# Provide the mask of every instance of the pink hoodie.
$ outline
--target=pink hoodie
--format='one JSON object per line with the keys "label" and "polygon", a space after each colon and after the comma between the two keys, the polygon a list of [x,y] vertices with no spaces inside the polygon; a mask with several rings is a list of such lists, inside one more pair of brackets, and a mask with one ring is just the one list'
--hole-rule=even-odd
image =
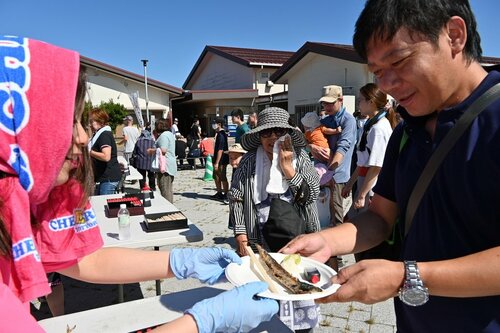
{"label": "pink hoodie", "polygon": [[[79,259],[101,247],[102,241],[90,204],[83,211],[74,211],[82,194],[82,187],[75,180],[54,188],[55,182],[72,142],[75,97],[80,64],[78,53],[33,40],[17,37],[0,36],[0,104],[3,110],[0,114],[0,169],[7,177],[0,177],[0,215],[12,239],[12,256],[0,256],[0,283],[6,284],[23,303],[50,292],[45,272],[73,265]],[[31,226],[31,211],[38,225]]]}

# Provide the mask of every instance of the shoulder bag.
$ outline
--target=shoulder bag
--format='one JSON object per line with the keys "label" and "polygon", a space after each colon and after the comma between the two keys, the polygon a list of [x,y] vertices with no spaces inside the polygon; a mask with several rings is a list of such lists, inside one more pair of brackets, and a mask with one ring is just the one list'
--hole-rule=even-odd
{"label": "shoulder bag", "polygon": [[[451,130],[449,131],[433,153],[422,172],[409,198],[405,214],[404,233],[404,237],[401,232],[400,219],[395,223],[391,239],[386,241],[375,247],[361,253],[357,254],[357,258],[364,259],[372,259],[377,258],[381,259],[396,260],[400,259],[402,244],[404,238],[409,232],[414,216],[422,198],[437,170],[448,153],[458,140],[469,127],[477,116],[489,105],[500,97],[500,82],[488,90],[475,101],[471,105],[458,120]],[[408,139],[406,132],[403,132],[399,151],[401,152]]]}
{"label": "shoulder bag", "polygon": [[[284,246],[290,241],[296,237],[306,232],[306,222],[301,218],[293,204],[279,198],[274,198],[271,202],[268,219],[266,223],[263,225],[262,232],[265,241],[272,252],[276,252]],[[296,202],[301,196],[302,188],[299,188],[294,198],[293,202]]]}

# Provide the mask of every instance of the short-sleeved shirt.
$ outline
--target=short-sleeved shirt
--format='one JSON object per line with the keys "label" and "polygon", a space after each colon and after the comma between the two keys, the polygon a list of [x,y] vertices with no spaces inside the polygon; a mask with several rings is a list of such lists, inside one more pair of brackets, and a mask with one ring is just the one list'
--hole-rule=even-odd
{"label": "short-sleeved shirt", "polygon": [[[437,171],[422,198],[414,217],[413,222],[403,244],[402,259],[420,262],[453,259],[500,246],[500,156],[498,152],[500,145],[500,100],[497,100],[481,113],[450,150]],[[406,125],[401,125],[396,128],[389,142],[381,172],[374,190],[378,195],[397,203],[400,212],[405,212],[410,194],[431,155],[458,119],[472,103],[490,87],[500,81],[500,72],[491,72],[481,84],[461,103],[454,107],[442,110],[437,117],[434,139],[425,131],[426,117],[410,117],[404,109],[400,110]],[[500,296],[465,298],[441,297],[431,295],[429,300],[424,306],[410,307],[395,299],[398,330],[405,332],[481,332],[496,320],[496,329],[489,330],[498,332],[500,320]],[[403,127],[409,137],[403,149],[399,153]],[[485,261],[476,265],[488,265]],[[404,222],[404,215],[399,219]]]}
{"label": "short-sleeved shirt", "polygon": [[140,134],[137,128],[133,126],[125,126],[123,129],[123,135],[127,137],[127,141],[126,141],[124,149],[125,153],[129,153],[133,152],[136,143],[140,135]]}
{"label": "short-sleeved shirt", "polygon": [[326,127],[322,125],[311,130],[305,131],[304,135],[308,143],[311,144],[319,146],[323,148],[329,148],[328,140],[323,131]]}
{"label": "short-sleeved shirt", "polygon": [[214,155],[214,140],[211,138],[204,138],[200,143],[200,148],[202,155],[203,156]]}
{"label": "short-sleeved shirt", "polygon": [[241,143],[241,136],[243,136],[246,132],[250,131],[250,128],[247,123],[240,124],[242,125],[237,126],[235,134],[235,143]]}
{"label": "short-sleeved shirt", "polygon": [[115,182],[120,181],[121,177],[121,172],[120,167],[118,163],[117,156],[117,148],[115,140],[111,131],[103,131],[96,141],[92,147],[92,151],[102,152],[102,149],[106,147],[111,147],[111,159],[107,162],[92,158],[93,164],[94,176],[95,182]]}
{"label": "short-sleeved shirt", "polygon": [[392,129],[389,121],[386,117],[382,117],[377,123],[372,126],[367,135],[366,149],[363,151],[357,150],[357,166],[369,167],[373,166],[380,167],[383,165],[383,162],[387,145],[389,140],[392,133]]}
{"label": "short-sleeved shirt", "polygon": [[164,131],[158,138],[156,141],[156,148],[161,148],[167,150],[165,155],[166,159],[166,172],[172,176],[174,176],[177,174],[177,170],[175,150],[175,138],[171,131]]}
{"label": "short-sleeved shirt", "polygon": [[[224,152],[224,151],[228,151],[228,144],[227,135],[225,131],[221,130],[217,133],[214,148],[214,155],[217,156],[218,151],[222,150]],[[223,153],[219,162],[220,165],[225,165],[229,164],[229,157],[227,153]],[[214,161],[214,163],[216,158],[215,156]]]}
{"label": "short-sleeved shirt", "polygon": [[95,213],[89,202],[80,210],[74,210],[80,204],[81,196],[77,193],[82,193],[81,186],[76,180],[71,180],[64,184],[56,187],[50,193],[47,201],[33,208],[33,214],[36,219],[40,223],[40,227],[35,230],[34,235],[38,250],[42,259],[46,272],[53,272],[76,264],[78,260],[95,251],[103,246],[103,241],[99,229]]}

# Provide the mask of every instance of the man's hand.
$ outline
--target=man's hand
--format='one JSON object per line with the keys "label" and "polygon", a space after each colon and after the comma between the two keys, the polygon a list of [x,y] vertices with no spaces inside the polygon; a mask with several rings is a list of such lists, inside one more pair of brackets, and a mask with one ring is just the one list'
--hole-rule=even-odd
{"label": "man's hand", "polygon": [[404,264],[401,262],[396,262],[385,260],[363,260],[363,261],[347,267],[340,270],[336,276],[331,279],[333,283],[341,284],[341,287],[333,294],[327,297],[317,300],[318,303],[343,302],[348,302],[355,301],[367,304],[372,304],[386,300],[397,295],[399,290],[403,283],[405,274]]}
{"label": "man's hand", "polygon": [[214,171],[217,172],[219,169],[219,164],[218,163],[214,163],[213,166]]}
{"label": "man's hand", "polygon": [[352,189],[352,185],[351,185],[348,183],[342,188],[341,195],[343,198],[347,198],[351,193]]}
{"label": "man's hand", "polygon": [[310,257],[318,261],[322,262],[326,262],[331,256],[335,255],[332,250],[329,246],[327,240],[323,237],[321,233],[313,233],[301,235],[289,242],[286,246],[279,250],[280,253],[289,254],[298,253],[304,256]]}
{"label": "man's hand", "polygon": [[311,144],[310,146],[311,150],[311,153],[315,159],[323,162],[327,162],[329,159],[330,152],[329,149],[325,148],[315,145]]}

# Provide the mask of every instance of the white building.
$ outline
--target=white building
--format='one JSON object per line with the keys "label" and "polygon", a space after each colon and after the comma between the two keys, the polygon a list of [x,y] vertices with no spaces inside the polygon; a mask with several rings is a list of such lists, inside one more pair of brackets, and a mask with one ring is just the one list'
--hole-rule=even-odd
{"label": "white building", "polygon": [[[83,56],[81,56],[81,64],[87,68],[87,80],[88,96],[91,103],[96,106],[103,102],[107,102],[111,100],[115,103],[121,104],[137,119],[129,94],[137,92],[139,96],[138,101],[144,120],[146,120],[145,77]],[[182,89],[148,78],[148,108],[150,115],[157,119],[162,118],[166,118],[171,109],[171,99],[182,95]]]}

